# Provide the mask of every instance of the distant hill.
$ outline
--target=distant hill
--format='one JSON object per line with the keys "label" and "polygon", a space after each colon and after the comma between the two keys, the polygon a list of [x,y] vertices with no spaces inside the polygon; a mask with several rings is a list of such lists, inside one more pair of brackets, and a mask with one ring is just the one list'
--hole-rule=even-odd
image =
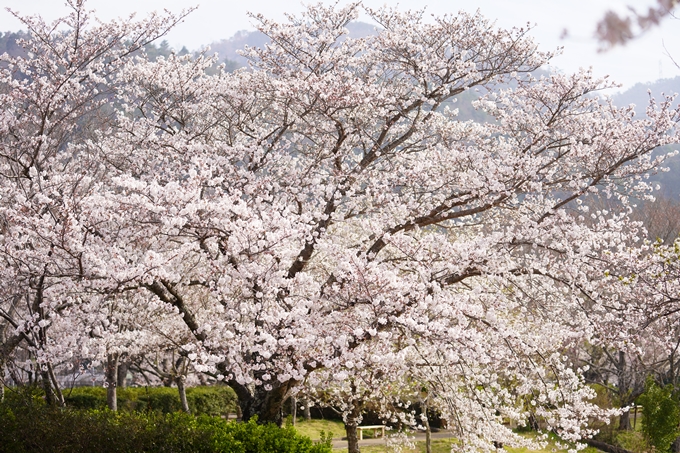
{"label": "distant hill", "polygon": [[[256,47],[262,47],[270,41],[269,37],[259,31],[251,31],[243,30],[238,32],[230,38],[221,40],[210,44],[210,53],[216,52],[220,60],[227,63],[234,62],[239,66],[245,66],[247,62],[246,58],[239,55],[237,51],[242,50],[245,46]],[[364,22],[352,22],[347,25],[349,32],[349,37],[358,38],[376,34],[375,26]]]}
{"label": "distant hill", "polygon": [[650,92],[653,97],[658,100],[664,95],[680,93],[680,76],[674,78],[658,80],[652,83],[638,83],[624,92],[616,94],[612,98],[616,106],[626,106],[632,104],[636,105],[636,113],[639,115],[644,115],[650,99]]}
{"label": "distant hill", "polygon": [[[612,97],[614,104],[618,106],[626,106],[631,104],[635,105],[636,114],[640,116],[645,116],[645,112],[650,100],[650,95],[658,101],[662,99],[664,95],[671,95],[676,93],[680,93],[680,76],[675,78],[663,79],[648,84],[638,83],[627,90]],[[660,183],[662,193],[666,196],[678,200],[680,197],[680,154],[666,161],[665,167],[669,168],[668,172],[651,175],[650,180]],[[680,145],[670,145],[658,150],[656,153],[667,153],[674,150],[680,150]],[[676,99],[676,104],[680,103],[680,99]]]}
{"label": "distant hill", "polygon": [[20,31],[18,32],[6,32],[4,33],[0,32],[0,55],[6,53],[10,55],[15,57],[20,56],[25,56],[26,53],[24,49],[19,46],[16,41],[19,39],[26,39],[30,36],[25,31]]}

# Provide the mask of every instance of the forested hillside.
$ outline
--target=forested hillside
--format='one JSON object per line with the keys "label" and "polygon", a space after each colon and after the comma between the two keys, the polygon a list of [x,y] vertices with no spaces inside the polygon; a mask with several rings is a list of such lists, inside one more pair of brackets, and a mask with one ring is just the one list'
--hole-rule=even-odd
{"label": "forested hillside", "polygon": [[[653,83],[639,83],[628,89],[613,96],[614,103],[618,106],[623,106],[634,104],[637,115],[644,116],[646,108],[649,104],[651,96],[657,100],[663,99],[664,95],[673,95],[680,92],[680,76],[675,78],[658,80]],[[680,155],[670,158],[665,165],[669,171],[652,175],[650,179],[659,183],[664,195],[676,199],[680,199]],[[669,146],[658,150],[657,154],[670,152],[679,148],[676,146]]]}
{"label": "forested hillside", "polygon": [[637,113],[643,115],[650,99],[650,95],[657,99],[661,98],[664,95],[670,95],[680,92],[680,77],[665,79],[661,79],[651,83],[639,83],[628,89],[613,96],[614,101],[616,105],[622,106],[631,104],[635,104]]}

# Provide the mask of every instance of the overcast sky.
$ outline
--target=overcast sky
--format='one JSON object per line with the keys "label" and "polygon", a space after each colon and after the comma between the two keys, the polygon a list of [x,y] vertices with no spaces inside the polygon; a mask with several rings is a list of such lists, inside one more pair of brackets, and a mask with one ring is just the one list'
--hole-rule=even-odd
{"label": "overcast sky", "polygon": [[[428,13],[439,15],[465,10],[472,12],[477,9],[503,27],[522,26],[529,22],[536,25],[532,34],[543,50],[553,50],[561,45],[565,47],[564,53],[553,61],[552,66],[564,72],[572,72],[581,67],[592,67],[597,75],[609,74],[617,81],[628,87],[638,82],[647,82],[680,75],[680,71],[666,55],[667,51],[680,63],[680,19],[667,18],[661,26],[625,47],[602,53],[597,52],[598,44],[593,37],[597,22],[609,8],[624,13],[628,4],[642,12],[654,4],[654,0],[447,0],[388,0],[364,0],[364,4],[373,8],[388,4],[405,10],[426,7]],[[281,0],[259,0],[237,1],[213,0],[88,0],[88,8],[96,10],[100,18],[107,19],[136,13],[140,17],[149,12],[166,8],[174,12],[197,5],[198,9],[187,17],[167,38],[171,45],[178,49],[183,46],[195,50],[214,41],[230,37],[239,30],[255,28],[247,12],[262,13],[271,18],[284,21],[284,13],[298,14],[304,7],[301,2]],[[63,0],[0,0],[1,4],[23,14],[40,14],[49,19],[57,18],[67,11]],[[21,23],[6,11],[0,9],[0,31],[15,31],[21,28]],[[559,38],[566,28],[570,35],[565,39]],[[322,0],[327,4],[336,0]],[[347,0],[340,0],[340,4],[345,4]]]}

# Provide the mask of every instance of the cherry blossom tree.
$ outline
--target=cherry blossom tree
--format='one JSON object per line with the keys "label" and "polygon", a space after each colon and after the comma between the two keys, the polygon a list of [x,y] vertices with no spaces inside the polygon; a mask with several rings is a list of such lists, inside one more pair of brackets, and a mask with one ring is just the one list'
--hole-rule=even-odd
{"label": "cherry blossom tree", "polygon": [[[313,6],[282,24],[254,16],[271,42],[263,48],[245,49],[251,67],[231,73],[206,73],[214,58],[171,55],[154,61],[102,57],[102,66],[117,65],[94,85],[89,99],[105,103],[64,119],[69,131],[42,166],[22,164],[29,154],[6,160],[7,176],[3,176],[3,282],[21,281],[37,310],[49,308],[50,316],[37,315],[14,330],[23,339],[36,324],[39,331],[61,312],[66,326],[78,312],[94,314],[85,325],[129,326],[140,337],[133,341],[117,327],[105,335],[112,351],[122,353],[136,345],[154,345],[153,332],[164,333],[197,369],[223,380],[237,392],[243,417],[280,423],[283,402],[306,381],[330,375],[343,386],[363,373],[374,376],[382,355],[391,359],[383,382],[395,382],[408,373],[428,383],[434,399],[469,450],[494,449],[493,442],[521,442],[501,425],[507,418],[523,423],[533,416],[571,441],[593,433],[586,428],[588,417],[604,415],[593,406],[581,372],[562,351],[600,335],[597,315],[607,312],[607,322],[622,319],[608,308],[606,286],[613,252],[624,251],[640,232],[627,211],[590,210],[589,200],[610,197],[629,207],[632,196],[647,196],[651,189],[644,177],[665,159],[650,157],[651,149],[678,141],[676,125],[680,117],[671,97],[649,106],[647,119],[636,119],[632,108],[617,108],[596,93],[612,85],[585,72],[536,78],[530,75],[552,56],[537,50],[526,29],[499,30],[478,14],[424,19],[421,13],[363,9],[379,25],[376,35],[350,40],[345,27],[363,7],[358,3],[342,7]],[[469,89],[480,89],[482,97],[474,102],[486,121],[459,121],[454,102]],[[19,114],[3,119],[8,143],[12,141],[12,124],[22,124]],[[113,300],[139,319],[119,323]],[[33,179],[49,189],[27,191],[15,182]],[[86,83],[96,71],[85,68],[71,84]],[[32,79],[6,76],[6,83],[30,85]],[[39,144],[45,134],[19,133]],[[75,343],[84,331],[71,324]],[[90,110],[105,118],[88,123]],[[379,396],[379,385],[365,386]]]}
{"label": "cherry blossom tree", "polygon": [[[526,384],[526,393],[544,394],[545,407],[555,403],[545,379],[547,373],[577,384],[579,377],[554,354],[568,343],[590,337],[594,328],[582,298],[604,274],[603,255],[635,235],[625,213],[589,212],[585,197],[614,197],[626,205],[631,195],[645,195],[650,189],[643,177],[663,161],[649,157],[652,148],[678,140],[672,131],[679,117],[670,98],[649,107],[649,119],[635,120],[631,107],[620,109],[594,95],[609,84],[586,73],[535,79],[529,74],[551,56],[538,52],[524,30],[496,30],[479,15],[438,18],[430,25],[418,14],[390,10],[367,11],[382,27],[376,36],[345,40],[345,24],[356,17],[359,4],[338,9],[316,6],[284,25],[256,16],[272,43],[262,49],[247,49],[252,68],[231,74],[204,75],[211,60],[172,56],[155,62],[131,63],[120,74],[127,89],[121,95],[120,130],[87,148],[92,160],[107,163],[109,169],[86,208],[96,228],[97,255],[88,264],[111,290],[144,291],[176,309],[195,340],[188,348],[198,368],[216,373],[236,390],[245,419],[257,414],[262,421],[279,421],[283,400],[310,372],[339,369],[367,343],[384,342],[397,349],[420,346],[449,351],[448,361],[468,356],[470,380],[493,362],[511,363],[526,376],[526,366],[534,366],[536,379]],[[488,93],[475,105],[491,119],[483,123],[457,121],[453,101],[465,90],[513,81],[517,87]],[[587,410],[588,390],[582,389],[561,399],[566,415],[544,417],[577,438]],[[458,406],[463,429],[476,426],[484,404]]]}
{"label": "cherry blossom tree", "polygon": [[[18,56],[1,55],[0,100],[3,107],[0,123],[0,243],[1,277],[0,316],[11,328],[0,349],[0,366],[21,342],[30,348],[42,376],[48,401],[62,401],[52,366],[54,356],[49,349],[62,349],[61,342],[48,334],[49,327],[62,311],[77,302],[78,282],[86,277],[83,259],[92,230],[80,224],[80,202],[103,167],[84,167],[85,161],[78,159],[79,147],[87,140],[101,136],[115,126],[111,108],[116,90],[112,83],[113,76],[134,53],[162,35],[184,16],[152,16],[138,23],[131,19],[103,24],[93,22],[82,0],[69,0],[70,15],[48,24],[39,17],[24,17],[14,13],[27,29],[28,37],[18,42],[25,52]],[[76,332],[72,324],[69,329],[72,335]]]}

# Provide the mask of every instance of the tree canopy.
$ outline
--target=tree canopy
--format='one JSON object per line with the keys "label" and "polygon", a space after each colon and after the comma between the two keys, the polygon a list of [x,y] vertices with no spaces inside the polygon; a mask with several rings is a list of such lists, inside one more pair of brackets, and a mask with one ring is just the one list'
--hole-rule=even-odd
{"label": "tree canopy", "polygon": [[[666,157],[650,157],[655,147],[677,142],[678,113],[671,96],[649,106],[646,119],[635,119],[632,108],[618,108],[596,92],[611,85],[586,71],[568,75],[531,76],[552,56],[538,50],[525,29],[501,30],[478,14],[439,17],[428,23],[420,14],[364,8],[359,2],[345,7],[313,6],[284,24],[253,16],[272,43],[245,51],[250,67],[231,72],[205,73],[214,61],[202,56],[133,57],[131,53],[163,35],[181,16],[153,16],[145,21],[92,24],[82,2],[72,2],[61,28],[37,18],[23,18],[31,36],[22,42],[26,56],[4,56],[0,74],[0,281],[0,315],[9,326],[0,359],[7,362],[18,345],[26,343],[36,358],[48,387],[55,384],[52,366],[74,356],[106,358],[174,345],[201,372],[212,374],[235,389],[244,417],[280,423],[283,400],[304,384],[360,386],[377,401],[391,397],[383,385],[417,379],[469,449],[493,449],[493,442],[522,443],[502,422],[538,417],[570,441],[589,434],[587,419],[602,416],[574,361],[563,352],[577,343],[604,341],[603,326],[622,320],[608,308],[616,294],[607,290],[613,254],[635,243],[641,233],[626,211],[590,210],[589,201],[614,197],[624,206],[652,192],[645,179]],[[473,106],[485,113],[484,121],[459,121],[452,103],[474,88],[485,89]],[[350,40],[346,27],[362,8],[382,27],[375,35]],[[509,88],[485,90],[503,83]]]}

